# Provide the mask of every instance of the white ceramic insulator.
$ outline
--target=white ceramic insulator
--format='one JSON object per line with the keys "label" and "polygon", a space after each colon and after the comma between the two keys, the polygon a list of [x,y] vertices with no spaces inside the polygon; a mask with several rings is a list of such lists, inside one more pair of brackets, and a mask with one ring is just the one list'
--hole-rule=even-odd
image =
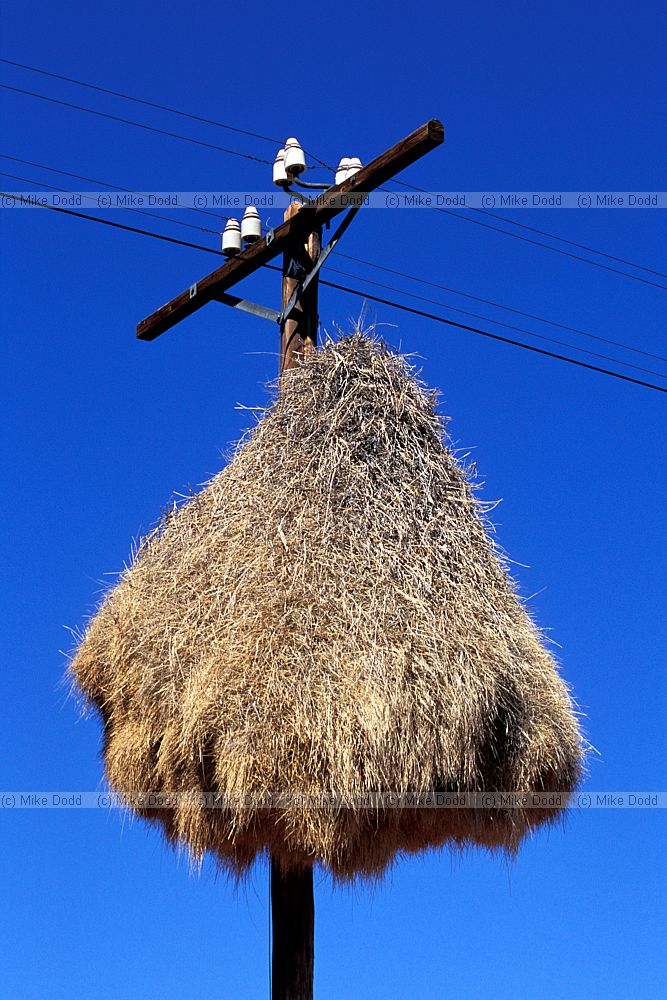
{"label": "white ceramic insulator", "polygon": [[297,139],[292,137],[287,140],[285,147],[285,159],[284,163],[285,169],[288,175],[297,175],[305,171],[306,167],[304,152]]}
{"label": "white ceramic insulator", "polygon": [[261,220],[256,206],[248,206],[245,210],[241,225],[241,234],[243,241],[250,243],[254,243],[261,239],[262,233],[262,229]]}
{"label": "white ceramic insulator", "polygon": [[355,174],[358,173],[362,166],[360,159],[358,157],[354,157],[349,159],[346,176],[346,180]]}
{"label": "white ceramic insulator", "polygon": [[278,186],[281,186],[287,182],[288,178],[285,169],[284,161],[285,157],[285,149],[280,149],[277,154],[273,167],[273,183]]}
{"label": "white ceramic insulator", "polygon": [[231,218],[228,221],[223,232],[222,239],[222,251],[225,256],[236,256],[241,250],[241,228],[238,219]]}
{"label": "white ceramic insulator", "polygon": [[338,168],[335,175],[335,184],[337,185],[343,182],[346,178],[350,163],[350,159],[344,156],[340,161]]}

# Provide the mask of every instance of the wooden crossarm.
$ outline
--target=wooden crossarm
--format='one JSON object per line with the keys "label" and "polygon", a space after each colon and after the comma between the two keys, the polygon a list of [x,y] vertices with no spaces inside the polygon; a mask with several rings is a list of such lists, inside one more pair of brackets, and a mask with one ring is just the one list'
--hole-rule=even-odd
{"label": "wooden crossarm", "polygon": [[271,260],[283,252],[307,231],[319,228],[352,204],[350,196],[368,194],[444,141],[444,129],[442,123],[433,118],[377,157],[349,179],[325,192],[302,207],[301,211],[274,230],[272,239],[264,238],[255,243],[161,307],[138,324],[136,334],[139,339],[149,341],[153,340]]}

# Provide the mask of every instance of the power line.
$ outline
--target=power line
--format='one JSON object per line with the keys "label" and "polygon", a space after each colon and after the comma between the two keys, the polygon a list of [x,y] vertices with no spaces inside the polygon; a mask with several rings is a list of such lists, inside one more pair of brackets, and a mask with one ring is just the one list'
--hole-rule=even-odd
{"label": "power line", "polygon": [[[154,218],[163,223],[179,225],[205,233],[220,236],[218,231],[199,226],[177,219],[173,219],[169,220],[158,214],[150,212],[131,206],[121,206],[122,210],[130,211],[143,216]],[[31,184],[66,194],[72,194],[72,192],[49,184],[42,181],[38,181],[1,171],[0,176]],[[83,195],[87,201],[94,201],[92,196]]]}
{"label": "power line", "polygon": [[[0,62],[32,72],[174,114],[195,121],[211,125],[274,144],[281,145],[281,140],[235,126],[141,98],[64,75],[1,57]],[[525,224],[476,207],[470,207],[471,210],[502,222],[614,261],[660,277],[667,278],[667,274],[657,270]],[[231,155],[244,156],[249,159],[271,165],[269,161],[233,150],[215,146],[187,137],[105,114],[101,112],[5,85],[0,85],[14,91],[95,114],[180,139],[213,148]],[[518,235],[481,222],[459,213],[432,205],[436,210],[495,231],[571,257],[632,279],[642,281],[655,287],[667,289],[667,287],[584,258]],[[429,190],[396,179],[397,184],[414,191],[434,195]],[[333,171],[334,167],[307,151],[309,156],[321,166]]]}
{"label": "power line", "polygon": [[613,346],[660,361],[667,362],[667,357],[651,353],[635,347],[548,319],[542,316],[504,305],[488,299],[458,290],[437,282],[404,272],[357,257],[342,252],[336,249],[335,254],[340,257],[412,281],[428,286],[440,289],[449,293],[479,302],[526,318],[531,319]]}
{"label": "power line", "polygon": [[[492,306],[496,308],[545,323],[622,349],[658,360],[667,362],[667,358],[603,337],[520,310],[477,296],[454,289],[437,282],[431,281],[338,251],[338,256],[409,280],[440,289],[444,291]],[[137,193],[109,182],[95,179],[6,154],[0,152],[0,157],[48,171],[128,193]],[[405,290],[403,294],[424,300],[464,314],[483,319],[520,332],[528,332],[519,327],[515,327],[474,313],[470,313],[431,299],[415,296]],[[159,215],[128,206],[124,206],[127,210],[159,219],[165,222],[170,221],[182,225],[189,225],[178,220],[166,220]],[[229,217],[183,205],[183,209],[201,213],[217,219],[225,219]],[[3,176],[35,184],[42,183],[13,175],[1,172]],[[365,277],[365,280],[380,287],[392,287]],[[201,231],[218,235],[218,231],[194,226]],[[359,279],[359,275],[350,275],[346,272],[340,271],[344,275]],[[530,334],[540,339],[550,340],[552,338],[543,338],[538,334]],[[55,190],[63,190],[44,184]],[[598,356],[607,358],[606,354]],[[552,341],[560,344],[562,341]],[[588,353],[584,349],[578,349]]]}
{"label": "power line", "polygon": [[[128,194],[142,194],[138,192],[107,182],[74,173],[3,153],[0,153],[0,158],[6,159],[41,169],[64,176],[94,184],[98,184],[105,187]],[[229,217],[213,212],[191,206],[178,206],[184,211],[189,211],[208,216],[220,220],[228,221]],[[216,230],[205,230],[209,232],[219,232]]]}
{"label": "power line", "polygon": [[162,135],[177,139],[206,148],[273,167],[273,162],[260,157],[223,147],[194,138],[165,130],[139,122],[123,118],[103,112],[94,109],[15,87],[2,83],[0,88],[35,98],[69,108],[79,110],[100,117]]}
{"label": "power line", "polygon": [[[413,275],[351,255],[336,251],[340,257],[399,276],[405,279],[433,287],[519,315],[545,323],[622,349],[658,360],[667,362],[667,358],[564,324],[481,297],[477,296]],[[0,152],[0,157],[66,176],[107,187],[127,193],[136,193],[109,182],[95,179],[6,154]],[[417,296],[404,290],[403,294],[413,297],[479,318],[522,332],[528,332],[519,327],[515,327],[487,317],[482,317],[428,298]],[[186,226],[190,225],[179,220],[166,220],[161,216],[129,206],[123,206],[127,210],[165,221],[172,221],[176,224]],[[194,211],[218,219],[225,220],[229,217],[189,206],[183,206],[184,210]],[[6,173],[0,171],[0,175],[35,184],[40,182]],[[195,226],[188,226],[201,231],[218,235],[218,231]],[[391,287],[367,278],[365,280],[380,287]],[[43,185],[54,190],[63,190],[48,184]],[[342,271],[338,273],[355,278],[360,278]],[[550,340],[552,338],[541,338],[539,334],[530,334],[540,339]],[[563,343],[560,341],[551,341],[555,343]],[[598,356],[606,358],[606,354]],[[645,371],[649,369],[638,368]]]}
{"label": "power line", "polygon": [[566,244],[626,265],[656,276],[667,278],[667,274],[641,264],[577,242],[523,223],[497,215],[479,207],[471,207],[470,210],[486,215],[512,225]]}
{"label": "power line", "polygon": [[48,205],[37,202],[13,193],[0,191],[0,197],[8,197],[29,205],[90,221],[113,228],[155,238],[162,241],[219,255],[221,251],[185,241],[172,237],[109,220],[79,212],[59,206]]}
{"label": "power line", "polygon": [[[616,262],[628,265],[656,276],[667,278],[667,274],[629,260],[625,259],[554,234],[496,214],[485,209],[471,206],[465,206],[470,210],[493,218],[506,224],[510,224],[523,229],[589,252],[599,255]],[[394,183],[411,190],[426,194],[434,195],[434,193],[399,180],[395,179]]]}
{"label": "power line", "polygon": [[[536,339],[563,347],[574,349],[582,353],[662,378],[667,378],[667,374],[663,374],[650,369],[617,359],[608,355],[586,349],[561,340],[542,335],[518,326],[502,322],[493,318],[454,307],[443,302],[422,296],[364,277],[362,280],[375,286],[405,295],[411,298],[422,301],[477,319],[517,332],[525,334]],[[328,270],[349,278],[360,280],[360,276],[335,268],[329,267]]]}
{"label": "power line", "polygon": [[71,77],[4,58],[0,58],[0,62],[27,70],[34,73],[60,80],[102,93],[128,100],[145,106],[172,113],[188,119],[216,126],[243,135],[280,145],[279,140],[241,128],[193,114],[154,102],[77,79]]}
{"label": "power line", "polygon": [[[128,100],[138,104],[174,114],[184,118],[224,129],[232,132],[268,142],[280,147],[284,141],[222,122],[151,101],[64,75],[4,58],[0,58],[0,62],[35,73],[63,81],[95,91]],[[321,166],[333,169],[311,153],[305,152]]]}
{"label": "power line", "polygon": [[456,328],[481,335],[499,342],[526,349],[534,353],[569,363],[579,367],[600,373],[663,393],[667,393],[667,388],[650,383],[616,372],[534,346],[483,330],[453,321],[440,316],[361,291],[320,279],[320,283],[332,288],[382,304]]}
{"label": "power line", "polygon": [[[498,227],[455,211],[438,206],[430,206],[433,210],[471,223],[489,230],[503,234],[515,239],[550,251],[575,260],[586,263],[609,272],[614,273],[638,282],[667,291],[667,286],[627,272],[562,249]],[[415,189],[424,193],[433,195],[435,193],[422,189]]]}
{"label": "power line", "polygon": [[[280,144],[280,140],[221,122],[87,82],[1,57],[0,62],[33,72],[174,114],[196,121],[212,125],[275,144]],[[272,166],[271,161],[181,135],[77,105],[4,84],[0,84],[2,88],[123,123],[179,139]],[[454,211],[437,206],[431,206],[438,211],[540,247],[649,285],[666,290],[666,286],[589,259],[499,228]],[[637,263],[502,216],[484,209],[470,207],[471,210],[503,222],[626,265],[656,276],[667,278],[667,274]],[[414,191],[432,195],[428,190],[396,179],[397,184]],[[333,171],[333,167],[309,152],[309,156],[321,166]]]}
{"label": "power line", "polygon": [[[550,351],[458,322],[356,289],[320,279],[320,283],[328,287],[372,301],[382,304],[456,328],[475,333],[498,342],[522,348],[546,357],[559,360],[593,371],[663,393],[667,393],[666,388]],[[7,197],[38,207],[83,219],[126,231],[155,238],[164,241],[214,254],[220,257],[221,251],[140,229],[60,207],[29,202],[26,198],[10,193],[0,191],[0,197]],[[281,268],[266,264],[267,269],[280,272]]]}

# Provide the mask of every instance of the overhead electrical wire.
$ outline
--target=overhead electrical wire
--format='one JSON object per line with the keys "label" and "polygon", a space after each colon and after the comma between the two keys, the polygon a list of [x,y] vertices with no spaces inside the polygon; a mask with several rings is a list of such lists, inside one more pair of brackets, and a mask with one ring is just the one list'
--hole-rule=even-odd
{"label": "overhead electrical wire", "polygon": [[[120,210],[133,212],[140,215],[156,219],[163,223],[178,225],[199,231],[207,234],[220,235],[218,230],[214,230],[200,226],[177,219],[166,219],[162,216],[158,214],[140,209],[134,206],[121,206]],[[17,180],[23,183],[27,183],[54,191],[66,194],[72,194],[72,192],[41,181],[34,180],[2,171],[0,171],[0,176]],[[88,201],[95,201],[94,197],[90,195],[80,195]]]}
{"label": "overhead electrical wire", "polygon": [[[49,77],[166,112],[194,121],[207,124],[250,137],[275,144],[281,145],[281,140],[222,122],[165,105],[65,75],[5,58],[0,58],[0,62],[34,73]],[[496,214],[486,209],[470,206],[470,210],[493,218],[504,223],[509,224],[606,258],[625,264],[654,275],[667,278],[667,274],[609,253],[526,224]],[[394,182],[407,189],[426,194],[434,194],[430,191],[397,179]],[[306,151],[322,167],[335,172],[335,167]]]}
{"label": "overhead electrical wire", "polygon": [[[553,321],[541,316],[513,308],[482,297],[451,288],[443,284],[429,280],[357,257],[336,250],[336,256],[415,282],[440,289],[449,293],[483,303],[505,311],[544,323],[631,352],[658,360],[667,362],[667,357],[655,354],[570,326]],[[6,154],[0,152],[0,157],[66,176],[111,188],[128,193],[136,193],[109,182],[91,178]],[[182,208],[208,215],[218,219],[227,219],[227,216],[219,216],[214,213],[188,206]],[[479,317],[473,313],[467,314],[522,332],[527,332],[518,327],[513,327],[496,320],[492,320],[487,317]],[[135,211],[139,214],[150,215],[163,221],[169,222],[161,216],[143,211],[129,206],[122,206],[127,210]],[[458,310],[454,307],[429,299],[423,299],[455,311],[462,311],[465,315],[465,310]],[[203,227],[194,227],[206,232],[217,234],[217,230],[204,229]],[[388,287],[379,282],[374,282],[370,279],[362,279],[382,287]],[[356,275],[349,275],[345,272],[339,272],[360,280],[362,276]],[[27,178],[16,178],[15,175],[2,174],[17,179],[27,181]],[[403,290],[403,294],[410,296],[412,293]],[[531,334],[540,339],[540,334]],[[30,183],[38,184],[39,182],[30,180]]]}
{"label": "overhead electrical wire", "polygon": [[[441,316],[359,290],[320,278],[320,284],[367,300],[372,301],[458,329],[473,333],[498,342],[522,348],[543,356],[558,360],[662,393],[667,393],[667,388],[585,362],[497,334],[451,320]],[[155,238],[167,242],[200,250],[220,256],[221,251],[104,219],[60,207],[31,202],[22,196],[0,191],[0,197],[8,197],[37,207],[83,219],[126,231]],[[280,272],[281,268],[268,264],[264,267]]]}
{"label": "overhead electrical wire", "polygon": [[[577,334],[621,349],[652,358],[657,361],[667,361],[667,357],[624,344],[619,341],[600,336],[567,324],[548,319],[535,313],[531,313],[488,299],[444,285],[440,282],[432,281],[380,264],[336,250],[336,255],[359,264],[392,274],[402,278],[435,288],[439,288],[443,291],[489,305],[528,319],[533,319],[551,326]],[[0,152],[0,158],[11,160],[16,163],[23,163],[33,167],[76,179],[85,181],[92,184],[99,184],[109,188],[127,193],[132,193],[130,189],[121,187],[108,181],[102,181],[98,179],[77,174],[41,163]],[[178,220],[167,220],[159,215],[128,206],[122,206],[129,211],[134,211],[141,215],[147,215],[165,222],[172,221],[178,225],[189,225]],[[227,220],[228,216],[222,215],[189,206],[182,206],[184,210],[197,212],[218,219]],[[16,177],[16,175],[0,172],[4,177],[12,177],[17,180],[26,181],[35,184],[41,183],[28,178]],[[196,226],[191,228],[199,229],[203,232],[213,233],[217,235],[218,231]],[[454,306],[448,306],[443,303],[438,303],[431,299],[423,299],[453,310]],[[374,282],[369,278],[365,280],[383,287],[387,287],[378,282]],[[488,320],[502,326],[510,326],[495,320]],[[44,187],[50,187],[54,190],[63,190],[53,187],[45,183]],[[413,294],[404,290],[403,294],[408,295]],[[358,274],[351,277],[359,278]],[[476,316],[475,312],[468,315]],[[518,326],[516,330],[522,330]],[[478,317],[487,319],[489,317]],[[413,296],[419,299],[420,296]],[[347,272],[339,272],[345,274]]]}
{"label": "overhead electrical wire", "polygon": [[573,348],[582,353],[608,361],[639,371],[659,377],[667,379],[667,374],[662,374],[653,370],[594,351],[534,332],[525,328],[503,322],[488,316],[478,314],[452,306],[446,303],[423,296],[376,281],[372,279],[354,274],[329,266],[328,271],[356,280],[361,280],[372,285],[401,294],[413,299],[429,303],[451,311],[493,324],[513,331],[525,334],[539,340],[563,347]]}
{"label": "overhead electrical wire", "polygon": [[[505,230],[484,221],[470,217],[453,210],[439,206],[429,206],[434,211],[445,214],[532,245],[541,247],[552,252],[567,257],[644,284],[667,291],[667,286],[608,265],[542,242],[523,235]],[[425,189],[415,189],[427,194],[436,194]]]}
{"label": "overhead electrical wire", "polygon": [[5,58],[0,58],[0,62],[35,73],[70,83],[105,94],[117,97],[152,108],[172,113],[188,119],[217,126],[233,132],[276,144],[280,144],[279,140],[255,132],[197,115],[108,88],[97,85],[50,71]]}
{"label": "overhead electrical wire", "polygon": [[341,252],[337,248],[334,252],[336,256],[415,282],[428,286],[440,289],[449,293],[489,305],[499,309],[561,329],[641,355],[661,361],[667,362],[667,357],[659,355],[607,338],[544,317],[539,315],[521,310],[478,296],[452,288],[441,283],[430,280],[354,256]]}
{"label": "overhead electrical wire", "polygon": [[221,251],[185,241],[177,238],[134,227],[111,220],[105,219],[79,212],[59,206],[48,205],[39,203],[11,192],[0,192],[0,197],[8,197],[34,207],[40,208],[98,223],[105,226],[154,238],[166,242],[211,253],[220,255]]}
{"label": "overhead electrical wire", "polygon": [[667,393],[667,388],[663,387],[569,357],[499,335],[474,327],[453,321],[437,315],[364,292],[321,279],[320,283],[332,288],[372,301],[382,304],[459,329],[477,334],[502,343],[526,349],[537,354],[569,363],[579,367],[600,373],[663,393]]}
{"label": "overhead electrical wire", "polygon": [[[170,113],[278,145],[281,141],[271,137],[212,119],[197,115],[108,88],[1,57],[0,62],[29,71]],[[273,165],[270,161],[234,150],[217,146],[189,137],[155,128],[146,124],[124,119],[95,110],[4,84],[0,84],[3,88],[120,122],[179,139],[268,165]],[[435,210],[543,248],[637,281],[666,290],[667,285],[656,283],[589,259],[497,227],[441,206],[429,206]],[[597,255],[657,276],[667,278],[667,273],[637,263],[502,216],[486,210],[471,206],[470,210],[497,220]],[[407,189],[434,196],[431,191],[397,179],[395,183]],[[311,159],[327,169],[334,171],[334,167],[307,151]]]}
{"label": "overhead electrical wire", "polygon": [[184,141],[192,144],[273,167],[273,162],[257,156],[207,142],[195,138],[172,132],[143,123],[113,115],[94,109],[44,95],[6,84],[0,82],[0,88],[69,108],[85,112],[105,119],[132,126],[154,133]]}
{"label": "overhead electrical wire", "polygon": [[[657,276],[667,278],[667,274],[646,266],[591,247],[535,227],[501,216],[486,209],[470,206],[465,206],[468,210],[491,217],[497,220],[546,237],[606,258],[635,268]],[[413,191],[435,196],[433,192],[424,189],[395,178],[394,183]]]}
{"label": "overhead electrical wire", "polygon": [[[58,174],[89,183],[96,184],[121,192],[128,194],[140,194],[142,193],[113,184],[107,181],[103,181],[49,166],[29,160],[21,158],[4,153],[0,153],[0,158],[6,159]],[[184,211],[189,211],[208,216],[219,220],[221,219],[227,221],[230,217],[192,206],[178,206]]]}
{"label": "overhead electrical wire", "polygon": [[[0,58],[0,62],[38,74],[56,79],[145,106],[177,115],[187,119],[221,128],[242,135],[271,143],[276,146],[281,147],[284,141],[219,121],[151,101],[64,75],[4,58]],[[305,150],[312,159],[317,161],[319,165],[328,169],[333,169],[317,157]]]}

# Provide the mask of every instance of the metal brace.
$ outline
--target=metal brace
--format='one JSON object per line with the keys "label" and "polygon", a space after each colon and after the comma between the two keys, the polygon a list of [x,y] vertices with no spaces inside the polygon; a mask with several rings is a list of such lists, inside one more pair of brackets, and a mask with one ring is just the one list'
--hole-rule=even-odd
{"label": "metal brace", "polygon": [[216,295],[216,300],[224,304],[269,321],[273,323],[279,323],[281,314],[277,311],[227,293],[221,292]]}

